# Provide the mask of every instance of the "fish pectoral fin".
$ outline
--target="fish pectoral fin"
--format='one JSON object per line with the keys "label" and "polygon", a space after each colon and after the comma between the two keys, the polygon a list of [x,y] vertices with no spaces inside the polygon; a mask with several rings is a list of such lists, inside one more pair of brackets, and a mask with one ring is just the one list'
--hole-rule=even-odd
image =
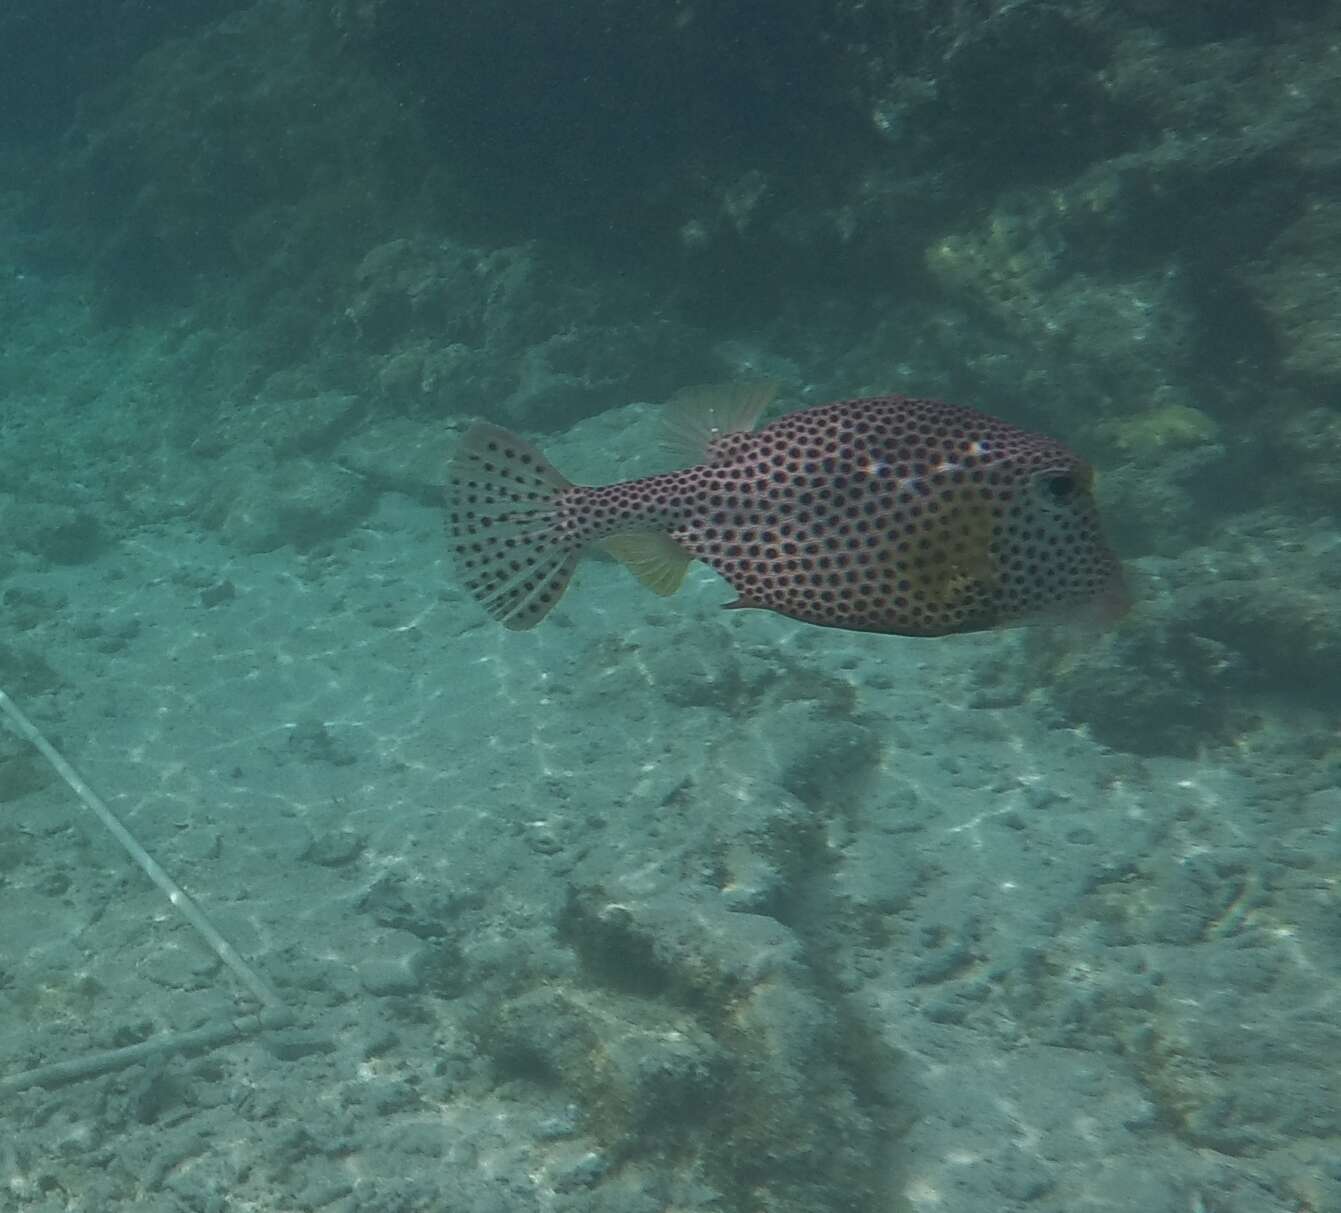
{"label": "fish pectoral fin", "polygon": [[668,596],[676,592],[682,583],[692,556],[669,535],[663,532],[617,534],[604,540],[602,545],[610,554],[633,572],[643,584],[661,596]]}
{"label": "fish pectoral fin", "polygon": [[977,579],[954,567],[947,567],[935,576],[927,578],[924,584],[927,597],[939,607],[953,607],[964,601],[979,585]]}
{"label": "fish pectoral fin", "polygon": [[948,539],[949,549],[945,561],[928,569],[925,575],[926,589],[933,600],[944,606],[952,606],[961,602],[973,593],[993,590],[999,584],[999,571],[991,552],[992,518],[986,510],[966,510],[958,528]]}
{"label": "fish pectoral fin", "polygon": [[776,395],[779,385],[775,382],[761,382],[694,387],[681,390],[667,403],[664,418],[663,446],[672,453],[693,463],[711,461],[713,443],[725,434],[751,431]]}

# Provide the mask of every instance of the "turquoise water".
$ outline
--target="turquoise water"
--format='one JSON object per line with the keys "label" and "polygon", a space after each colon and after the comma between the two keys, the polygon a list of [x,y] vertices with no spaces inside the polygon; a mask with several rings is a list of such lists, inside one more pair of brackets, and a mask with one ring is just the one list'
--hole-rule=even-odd
{"label": "turquoise water", "polygon": [[[0,687],[89,783],[84,800],[20,732],[0,729],[0,1210],[266,1210],[664,1213],[1322,1213],[1340,1208],[1341,621],[1335,601],[1341,208],[1335,200],[1338,18],[1326,3],[815,5],[569,5],[504,14],[489,4],[206,2],[100,10],[15,0],[0,21]],[[947,397],[1058,437],[1097,465],[1099,503],[1134,590],[1134,609],[1110,632],[1072,620],[935,641],[853,634],[720,607],[735,595],[702,565],[663,600],[608,560],[589,560],[554,613],[532,632],[502,630],[459,589],[443,543],[442,481],[459,432],[478,417],[525,432],[571,477],[595,484],[662,471],[660,403],[686,384],[767,378],[780,383],[779,410],[888,390]],[[195,902],[171,899],[89,808],[90,794]]]}

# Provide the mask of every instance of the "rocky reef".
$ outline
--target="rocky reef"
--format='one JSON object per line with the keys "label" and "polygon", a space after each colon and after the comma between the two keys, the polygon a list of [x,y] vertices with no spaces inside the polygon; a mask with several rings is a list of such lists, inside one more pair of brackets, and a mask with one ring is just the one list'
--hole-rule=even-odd
{"label": "rocky reef", "polygon": [[[1321,1158],[1337,1124],[1325,1090],[1290,1099],[1335,1035],[1320,1017],[1254,1051],[1234,1024],[1277,1014],[1271,983],[1286,973],[1305,1004],[1330,946],[1287,960],[1296,931],[1324,941],[1334,892],[1341,651],[1337,564],[1341,406],[1338,6],[1325,0],[882,0],[772,6],[585,0],[515,7],[470,0],[178,0],[174,4],[9,0],[0,39],[16,69],[0,74],[0,524],[0,675],[21,696],[76,699],[128,654],[188,652],[211,687],[227,633],[258,679],[302,629],[275,707],[303,688],[286,736],[240,756],[213,734],[197,750],[248,822],[247,766],[301,770],[267,826],[308,879],[341,882],[327,926],[381,932],[375,958],[289,956],[291,988],[347,1009],[340,1096],[322,1150],[294,1134],[267,1160],[264,1193],[312,1170],[303,1208],[357,1207],[356,1182],[330,1179],[362,1122],[413,1112],[426,1167],[470,1175],[460,1207],[577,1209],[875,1210],[927,1100],[953,1125],[979,1124],[956,1052],[962,1025],[993,1042],[993,1081],[1027,1107],[1049,1050],[1120,1055],[1135,1091],[1106,1128],[1137,1158],[1150,1125],[1227,1159]],[[762,623],[750,634],[641,600],[617,616],[597,593],[534,645],[499,654],[465,621],[450,637],[472,660],[462,677],[434,680],[427,619],[464,607],[437,566],[440,484],[455,434],[475,416],[542,435],[566,472],[593,481],[658,470],[651,403],[695,381],[776,378],[787,406],[869,391],[947,396],[1058,435],[1094,462],[1105,521],[1130,570],[1136,605],[1112,633],[1026,631],[936,657]],[[527,790],[470,825],[478,889],[454,901],[441,871],[390,872],[403,841],[379,800],[360,825],[312,832],[286,817],[293,804],[343,807],[344,783],[376,751],[387,767],[367,780],[439,846],[442,749],[433,714],[447,712],[482,765],[500,733],[536,770],[481,766],[478,786]],[[1005,1111],[975,1155],[1003,1161],[961,1207],[1069,1209],[1086,1194],[1012,1144],[1021,1127]],[[180,716],[165,673],[151,702],[131,672],[96,702],[105,722]],[[80,1139],[30,1104],[35,1146],[15,1150],[39,1208],[42,1163]],[[377,692],[341,687],[342,613],[370,631]],[[22,746],[0,741],[0,803],[21,802],[50,781]],[[118,1088],[120,1116],[149,1133],[172,1084],[151,1074]],[[1247,1210],[1327,1206],[1282,1161]],[[442,1208],[443,1186],[415,1187],[388,1161],[373,1185],[387,1208]],[[1258,871],[1216,796],[1253,805],[1248,833],[1295,838]],[[0,869],[28,868],[54,833],[0,835]],[[912,1091],[902,1067],[918,1036],[926,1071],[957,1075],[952,1090]],[[562,809],[573,772],[603,771],[605,803]],[[92,988],[65,976],[47,986],[73,1023]],[[453,1101],[470,1105],[466,1148],[435,1134]],[[300,1032],[273,1045],[279,1060],[305,1063],[319,1048]],[[1250,795],[1229,778],[1185,774],[1215,760],[1257,781]],[[1236,956],[1262,953],[1256,986],[1233,989]],[[88,1042],[100,1047],[150,1034],[138,1018]],[[511,720],[542,688],[548,724]],[[1084,966],[1100,945],[1121,958],[1099,979]],[[34,886],[55,899],[68,890],[55,863]],[[77,579],[95,569],[99,602],[86,606]],[[225,1084],[224,1069],[201,1059],[200,1084]],[[134,1165],[108,1201],[134,1198]],[[1200,980],[1221,985],[1189,1014]]]}

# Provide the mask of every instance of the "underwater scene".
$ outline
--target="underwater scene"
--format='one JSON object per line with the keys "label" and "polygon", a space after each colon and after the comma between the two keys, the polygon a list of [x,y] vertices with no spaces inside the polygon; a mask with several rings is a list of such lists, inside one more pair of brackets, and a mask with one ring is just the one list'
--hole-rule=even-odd
{"label": "underwater scene", "polygon": [[1341,8],[1327,0],[565,0],[6,0],[0,34],[0,1212],[41,1213],[1338,1213],[1341,1197]]}

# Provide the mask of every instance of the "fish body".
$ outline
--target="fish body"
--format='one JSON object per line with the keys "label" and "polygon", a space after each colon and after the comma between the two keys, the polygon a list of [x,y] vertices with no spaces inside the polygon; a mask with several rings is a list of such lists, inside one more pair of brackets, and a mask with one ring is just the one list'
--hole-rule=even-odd
{"label": "fish body", "polygon": [[658,593],[672,593],[695,558],[716,570],[739,595],[730,607],[764,609],[820,626],[913,636],[965,633],[1084,611],[1111,618],[1126,604],[1119,562],[1104,540],[1092,495],[1092,468],[1061,443],[966,407],[898,395],[844,400],[796,411],[754,430],[772,391],[753,387],[694,391],[672,404],[670,426],[679,447],[702,451],[696,466],[604,486],[571,485],[531,444],[494,426],[479,423],[466,433],[452,465],[447,490],[449,543],[465,586],[492,616],[514,630],[534,626],[558,601],[582,556],[596,545],[604,546]]}

